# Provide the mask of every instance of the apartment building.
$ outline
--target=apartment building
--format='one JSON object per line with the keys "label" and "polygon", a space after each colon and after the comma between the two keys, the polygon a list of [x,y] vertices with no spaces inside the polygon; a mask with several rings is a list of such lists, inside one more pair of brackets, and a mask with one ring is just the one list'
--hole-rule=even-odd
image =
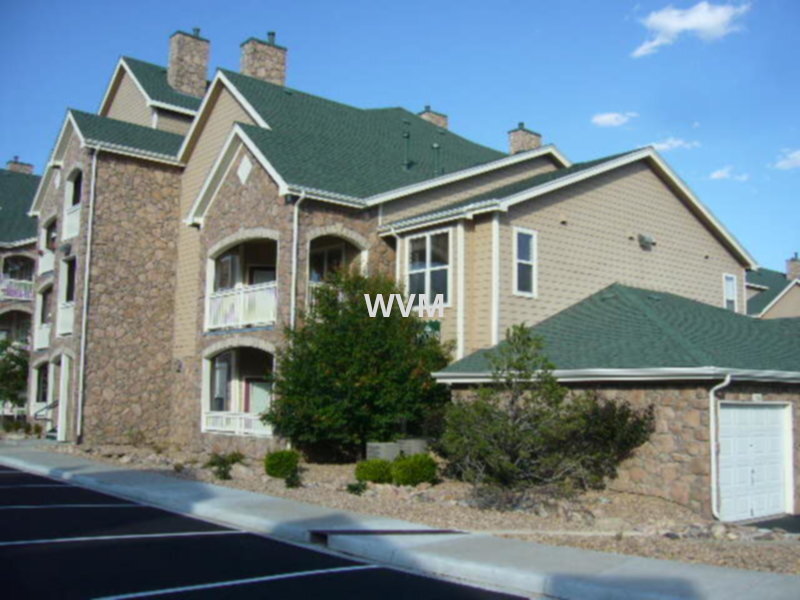
{"label": "apartment building", "polygon": [[[283,331],[300,321],[317,285],[332,271],[343,266],[390,274],[410,293],[445,295],[441,338],[453,341],[460,361],[501,342],[505,329],[518,322],[542,323],[614,284],[666,294],[746,320],[746,273],[758,264],[651,147],[577,164],[523,123],[510,131],[507,153],[476,144],[450,131],[447,116],[428,107],[416,114],[400,108],[357,108],[285,87],[287,49],[277,44],[274,34],[242,43],[240,71],[218,69],[208,82],[209,42],[197,31],[173,33],[166,68],[125,56],[119,60],[97,114],[69,109],[30,211],[39,222],[30,411],[46,413],[61,440],[124,442],[134,437],[198,448],[235,448],[255,454],[280,443],[259,417],[271,401],[267,376],[284,341]],[[707,480],[682,481],[678,495],[706,507]],[[797,388],[772,390],[791,411],[785,423],[796,423]],[[469,388],[462,361],[441,380]],[[796,385],[800,376],[783,375],[780,385]]]}

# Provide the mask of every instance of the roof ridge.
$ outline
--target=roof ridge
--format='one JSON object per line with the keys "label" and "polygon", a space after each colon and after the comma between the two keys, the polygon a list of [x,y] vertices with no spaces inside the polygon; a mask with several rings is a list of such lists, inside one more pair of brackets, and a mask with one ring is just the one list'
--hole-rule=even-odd
{"label": "roof ridge", "polygon": [[660,292],[653,290],[645,290],[638,288],[634,288],[618,283],[608,286],[616,289],[625,298],[636,307],[674,342],[682,348],[695,360],[706,363],[707,365],[711,365],[715,362],[707,353],[691,344],[686,341],[683,336],[668,323],[654,310],[636,294],[633,290],[641,291],[650,294],[663,294],[672,295],[667,292]]}

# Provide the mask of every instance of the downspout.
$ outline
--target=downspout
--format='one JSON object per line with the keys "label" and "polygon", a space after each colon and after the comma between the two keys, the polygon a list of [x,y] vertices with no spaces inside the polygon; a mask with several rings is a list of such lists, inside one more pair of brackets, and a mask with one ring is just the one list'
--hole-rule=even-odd
{"label": "downspout", "polygon": [[89,281],[92,247],[93,225],[96,189],[96,180],[98,148],[93,148],[92,153],[92,175],[90,188],[89,209],[85,255],[85,265],[83,283],[83,298],[81,326],[80,358],[78,376],[78,386],[76,420],[76,441],[80,442],[82,435],[82,425],[84,394],[84,374],[86,362],[86,352],[88,320],[89,292]]}
{"label": "downspout", "polygon": [[711,389],[709,393],[709,407],[710,449],[711,485],[711,511],[714,518],[721,521],[718,506],[718,487],[717,476],[718,478],[717,449],[716,393],[722,389],[730,385],[732,378],[732,374],[728,374],[721,383]]}
{"label": "downspout", "polygon": [[294,205],[293,218],[293,237],[292,260],[291,298],[290,303],[290,327],[294,330],[296,318],[297,277],[297,272],[299,245],[299,212],[300,206],[305,197],[304,191],[297,199]]}

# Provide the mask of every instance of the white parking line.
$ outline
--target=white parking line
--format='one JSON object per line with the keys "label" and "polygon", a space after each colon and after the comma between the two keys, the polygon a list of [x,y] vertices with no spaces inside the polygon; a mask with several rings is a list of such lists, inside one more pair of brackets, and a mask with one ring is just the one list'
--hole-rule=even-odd
{"label": "white parking line", "polygon": [[101,597],[94,600],[122,600],[156,596],[226,587],[304,577],[328,574],[358,571],[381,568],[377,565],[358,565],[354,566],[297,572],[220,582],[162,589],[118,595]]}
{"label": "white parking line", "polygon": [[73,508],[146,508],[136,504],[125,504],[115,503],[113,504],[105,503],[99,504],[64,504],[42,505],[20,505],[0,506],[0,510],[19,509],[50,509]]}
{"label": "white parking line", "polygon": [[245,534],[245,532],[230,530],[216,531],[181,532],[171,533],[140,534],[101,536],[62,538],[29,540],[12,541],[0,542],[0,547],[43,544],[82,542],[117,540],[126,540],[179,537],[222,535]]}

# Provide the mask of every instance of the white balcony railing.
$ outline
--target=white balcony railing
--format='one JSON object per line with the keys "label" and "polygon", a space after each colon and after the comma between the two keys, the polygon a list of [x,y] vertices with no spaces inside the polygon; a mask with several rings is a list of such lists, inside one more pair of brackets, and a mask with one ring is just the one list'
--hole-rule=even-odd
{"label": "white balcony railing", "polygon": [[0,275],[0,299],[5,300],[32,300],[33,296],[33,281],[13,279]]}
{"label": "white balcony railing", "polygon": [[65,217],[63,229],[62,239],[66,240],[77,236],[80,228],[80,222],[81,204],[69,207],[65,212]]}
{"label": "white balcony railing", "polygon": [[38,274],[41,275],[45,273],[50,272],[54,270],[54,252],[48,250],[44,250],[40,256],[38,262]]}
{"label": "white balcony railing", "polygon": [[234,328],[252,325],[264,325],[274,323],[276,319],[277,297],[277,287],[275,282],[241,287],[214,292],[210,295],[208,305],[208,329],[227,328]]}
{"label": "white balcony railing", "polygon": [[272,435],[271,427],[263,423],[260,419],[260,415],[248,413],[218,412],[203,412],[202,429],[204,432],[227,433],[237,435],[260,437],[268,437]]}
{"label": "white balcony railing", "polygon": [[38,350],[49,347],[51,328],[51,323],[45,323],[37,326],[34,333],[34,350]]}
{"label": "white balcony railing", "polygon": [[67,303],[60,303],[58,307],[57,322],[57,335],[64,335],[73,333],[74,315],[74,302],[69,302]]}

